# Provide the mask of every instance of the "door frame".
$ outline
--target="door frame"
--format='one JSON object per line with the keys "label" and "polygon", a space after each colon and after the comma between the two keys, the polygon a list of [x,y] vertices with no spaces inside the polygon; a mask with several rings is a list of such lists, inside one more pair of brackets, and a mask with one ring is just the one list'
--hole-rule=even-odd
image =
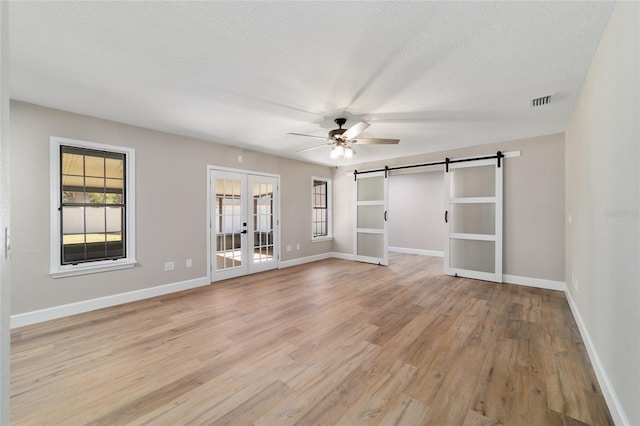
{"label": "door frame", "polygon": [[280,175],[276,174],[262,172],[243,169],[224,167],[211,165],[207,165],[206,172],[206,239],[207,237],[206,252],[207,278],[210,283],[216,282],[220,280],[213,281],[214,277],[212,273],[212,253],[216,250],[212,246],[212,213],[211,208],[212,190],[211,173],[215,171],[224,172],[229,172],[246,174],[247,176],[252,175],[273,178],[277,179],[277,192],[278,194],[276,202],[277,207],[276,218],[276,225],[274,235],[274,244],[275,248],[274,253],[276,265],[275,268],[279,270],[279,262],[281,258],[281,207],[280,186],[281,180]]}

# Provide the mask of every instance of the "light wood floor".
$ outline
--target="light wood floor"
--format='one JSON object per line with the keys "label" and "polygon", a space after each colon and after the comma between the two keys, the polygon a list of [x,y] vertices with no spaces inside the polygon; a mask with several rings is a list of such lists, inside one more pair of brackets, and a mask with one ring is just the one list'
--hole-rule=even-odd
{"label": "light wood floor", "polygon": [[12,334],[12,424],[232,424],[283,425],[287,424],[514,425],[604,425],[613,424],[563,293],[442,276],[442,259],[410,255],[392,255],[389,268],[334,259],[236,279],[197,289],[17,329]]}

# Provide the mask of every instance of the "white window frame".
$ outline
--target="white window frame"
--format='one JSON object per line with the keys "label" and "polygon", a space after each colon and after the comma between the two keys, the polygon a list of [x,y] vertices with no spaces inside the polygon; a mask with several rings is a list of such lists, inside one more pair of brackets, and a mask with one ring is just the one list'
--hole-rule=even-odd
{"label": "white window frame", "polygon": [[[312,242],[325,241],[333,239],[332,226],[332,179],[323,177],[311,176],[311,189],[310,193],[311,209],[311,238]],[[321,181],[327,183],[327,235],[318,237],[314,237],[314,198],[314,181]]]}
{"label": "white window frame", "polygon": [[[60,278],[116,270],[131,268],[136,265],[135,218],[135,150],[131,148],[51,136],[50,141],[50,269],[49,273],[52,278]],[[60,196],[61,192],[60,165],[60,149],[61,145],[126,154],[125,168],[126,220],[126,257],[121,259],[87,262],[74,265],[61,265],[60,217],[59,208],[61,201]]]}

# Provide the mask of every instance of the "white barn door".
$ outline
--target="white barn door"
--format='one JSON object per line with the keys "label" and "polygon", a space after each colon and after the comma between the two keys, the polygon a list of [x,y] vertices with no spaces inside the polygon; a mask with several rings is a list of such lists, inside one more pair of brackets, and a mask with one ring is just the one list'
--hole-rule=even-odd
{"label": "white barn door", "polygon": [[445,247],[445,270],[446,274],[497,282],[502,282],[502,239],[503,217],[503,167],[498,167],[496,159],[449,164],[449,172],[445,172],[445,220],[446,224]]}
{"label": "white barn door", "polygon": [[388,180],[383,172],[356,174],[356,223],[354,237],[354,260],[384,265],[388,265],[388,224],[387,220],[388,210]]}

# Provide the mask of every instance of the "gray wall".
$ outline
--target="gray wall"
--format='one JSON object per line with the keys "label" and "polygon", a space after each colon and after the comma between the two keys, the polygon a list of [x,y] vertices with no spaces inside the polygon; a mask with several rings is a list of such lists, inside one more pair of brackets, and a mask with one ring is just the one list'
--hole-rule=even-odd
{"label": "gray wall", "polygon": [[[522,157],[504,160],[504,212],[503,273],[523,277],[564,282],[564,160],[564,142],[562,134],[550,135],[422,155],[408,158],[401,158],[386,162],[389,166],[413,164],[442,160],[446,157],[453,158],[492,154],[498,151],[521,151]],[[334,173],[334,212],[336,230],[333,251],[351,254],[353,250],[353,176],[352,169],[363,170],[385,167],[384,161],[336,169]],[[445,205],[442,197],[441,206]]]}
{"label": "gray wall", "polygon": [[[161,285],[206,277],[207,211],[206,199],[207,165],[237,168],[281,175],[281,229],[282,261],[331,251],[332,241],[311,242],[311,176],[332,177],[330,168],[131,126],[19,102],[11,102],[11,127],[12,149],[10,160],[12,169],[11,211],[13,232],[12,285],[11,308],[15,314]],[[51,135],[100,143],[136,148],[136,172],[137,268],[53,280],[49,275],[49,139]],[[163,263],[175,260],[176,270],[164,272]],[[193,268],[185,268],[186,258],[193,258]],[[294,246],[291,253],[283,249],[288,245]],[[243,163],[237,161],[237,154],[243,154]]]}
{"label": "gray wall", "polygon": [[640,30],[640,4],[636,2],[619,2],[615,7],[585,81],[578,103],[566,132],[566,211],[572,222],[566,226],[566,279],[568,290],[595,351],[630,424],[640,426],[640,147]]}
{"label": "gray wall", "polygon": [[405,174],[392,174],[389,179],[389,215],[388,226],[390,247],[435,251],[443,252],[444,248],[444,208],[443,204],[444,196],[444,176],[441,170],[436,171]]}

